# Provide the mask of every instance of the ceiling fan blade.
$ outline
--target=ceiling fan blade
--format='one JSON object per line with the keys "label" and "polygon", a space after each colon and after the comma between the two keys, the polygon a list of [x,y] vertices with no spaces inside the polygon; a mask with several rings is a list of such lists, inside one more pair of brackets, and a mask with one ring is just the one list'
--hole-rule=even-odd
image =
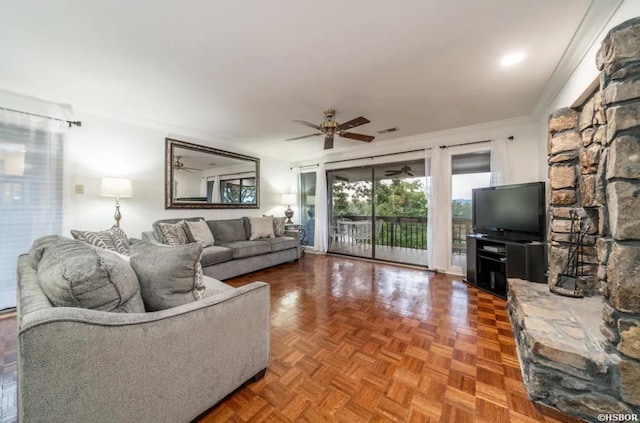
{"label": "ceiling fan blade", "polygon": [[347,138],[365,142],[370,142],[376,137],[367,135],[354,133],[346,132],[342,132],[338,134],[338,135],[344,138]]}
{"label": "ceiling fan blade", "polygon": [[400,171],[386,171],[385,174],[385,176],[394,176],[399,174],[403,172]]}
{"label": "ceiling fan blade", "polygon": [[306,126],[319,130],[322,128],[318,125],[308,122],[301,120],[294,120],[293,122],[299,123]]}
{"label": "ceiling fan blade", "polygon": [[332,137],[326,136],[325,138],[324,147],[325,151],[327,149],[331,149],[333,148],[334,138]]}
{"label": "ceiling fan blade", "polygon": [[408,171],[405,173],[409,176],[413,177],[414,175],[414,174]]}
{"label": "ceiling fan blade", "polygon": [[286,141],[290,141],[302,139],[315,136],[322,135],[322,133],[316,133],[314,134],[313,134],[297,137],[286,139],[284,140]]}
{"label": "ceiling fan blade", "polygon": [[369,120],[361,116],[361,117],[356,118],[349,121],[341,124],[336,127],[336,131],[340,131],[353,128],[362,125],[366,124],[371,122]]}

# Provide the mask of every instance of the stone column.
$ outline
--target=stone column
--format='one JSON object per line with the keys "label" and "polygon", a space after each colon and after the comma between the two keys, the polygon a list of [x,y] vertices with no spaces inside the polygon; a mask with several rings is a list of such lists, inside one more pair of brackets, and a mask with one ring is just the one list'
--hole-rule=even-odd
{"label": "stone column", "polygon": [[581,227],[575,230],[586,230],[587,234],[583,238],[584,247],[580,256],[578,270],[583,277],[580,281],[579,289],[586,295],[597,294],[599,286],[597,272],[596,238],[599,226],[599,210],[604,204],[604,192],[597,182],[601,168],[602,146],[595,134],[602,132],[599,128],[604,126],[595,117],[597,92],[578,110],[567,108],[560,109],[549,117],[549,134],[548,151],[550,196],[549,201],[549,269],[548,282],[551,287],[556,284],[558,275],[563,272],[569,256],[571,237],[571,212],[576,212],[581,220]]}
{"label": "stone column", "polygon": [[603,41],[597,56],[597,64],[601,74],[601,101],[606,114],[599,118],[607,120],[604,132],[600,137],[605,147],[603,154],[605,164],[599,171],[600,183],[605,188],[606,207],[602,208],[601,215],[607,217],[602,236],[597,243],[600,278],[606,285],[602,332],[616,347],[622,358],[618,370],[621,384],[620,391],[623,400],[634,405],[640,405],[640,94],[640,18],[634,18],[612,29]]}

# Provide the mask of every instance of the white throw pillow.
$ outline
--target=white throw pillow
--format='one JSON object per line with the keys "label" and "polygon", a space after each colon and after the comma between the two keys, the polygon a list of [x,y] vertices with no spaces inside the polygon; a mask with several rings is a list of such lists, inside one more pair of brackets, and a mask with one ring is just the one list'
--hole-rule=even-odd
{"label": "white throw pillow", "polygon": [[251,229],[250,241],[261,238],[273,238],[275,237],[273,229],[273,217],[249,217]]}
{"label": "white throw pillow", "polygon": [[194,241],[202,243],[204,247],[214,245],[215,240],[211,231],[208,225],[205,221],[185,221],[188,229]]}

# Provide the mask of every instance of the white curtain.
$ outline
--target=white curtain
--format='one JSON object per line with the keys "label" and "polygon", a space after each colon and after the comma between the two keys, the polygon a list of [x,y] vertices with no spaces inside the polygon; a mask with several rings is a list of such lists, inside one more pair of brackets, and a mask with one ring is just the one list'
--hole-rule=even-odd
{"label": "white curtain", "polygon": [[215,175],[213,179],[213,184],[211,196],[212,200],[210,200],[214,203],[218,203],[222,202],[221,199],[221,194],[220,177],[219,175]]}
{"label": "white curtain", "polygon": [[294,211],[294,217],[291,219],[298,224],[302,224],[302,207],[300,206],[302,203],[300,188],[300,167],[291,167],[290,170],[290,174],[289,193],[295,194],[296,198],[296,204],[291,204],[290,206]]}
{"label": "white curtain", "polygon": [[[0,139],[0,226],[0,232],[7,235],[0,244],[0,309],[16,307],[16,266],[18,256],[27,252],[35,239],[47,235],[62,233],[63,202],[63,135],[67,128],[67,122],[53,120],[0,109],[0,131],[3,135]],[[61,113],[50,113],[55,116]]]}
{"label": "white curtain", "polygon": [[490,186],[497,186],[510,183],[509,155],[508,150],[508,143],[507,139],[499,139],[497,140],[492,140],[490,144],[490,168],[491,172],[490,179]]}
{"label": "white curtain", "polygon": [[324,164],[320,163],[318,167],[316,174],[315,207],[316,210],[315,223],[314,249],[322,253],[328,252],[328,214],[326,174]]}
{"label": "white curtain", "polygon": [[448,163],[449,156],[442,151],[439,147],[425,152],[425,164],[429,174],[428,195],[428,217],[427,238],[428,248],[427,252],[428,256],[428,265],[430,269],[444,271],[447,269],[450,252],[448,248],[449,243],[448,238],[451,232],[449,223],[450,219],[451,208],[448,202],[450,187],[450,159]]}

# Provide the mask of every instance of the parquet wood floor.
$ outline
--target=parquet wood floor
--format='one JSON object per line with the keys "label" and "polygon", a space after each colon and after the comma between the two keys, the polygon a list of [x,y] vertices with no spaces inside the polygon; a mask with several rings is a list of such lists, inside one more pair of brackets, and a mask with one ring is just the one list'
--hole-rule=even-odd
{"label": "parquet wood floor", "polygon": [[532,422],[576,422],[581,421],[529,401],[526,393],[504,300],[466,285],[458,278],[422,270],[346,258],[308,254],[296,263],[283,265],[227,281],[235,287],[257,280],[268,282],[271,287],[272,359],[265,378],[235,391],[200,421],[205,422]]}
{"label": "parquet wood floor", "polygon": [[[522,379],[513,336],[503,300],[466,285],[458,278],[421,270],[346,258],[308,254],[298,262],[279,266],[227,281],[235,287],[257,280],[268,282],[271,287],[271,319],[272,359],[265,377],[259,381],[242,387],[227,397],[202,418],[201,422],[553,422],[575,422],[580,421],[548,408],[537,405],[528,399]],[[15,380],[15,318],[0,322],[4,349],[3,377]]]}

